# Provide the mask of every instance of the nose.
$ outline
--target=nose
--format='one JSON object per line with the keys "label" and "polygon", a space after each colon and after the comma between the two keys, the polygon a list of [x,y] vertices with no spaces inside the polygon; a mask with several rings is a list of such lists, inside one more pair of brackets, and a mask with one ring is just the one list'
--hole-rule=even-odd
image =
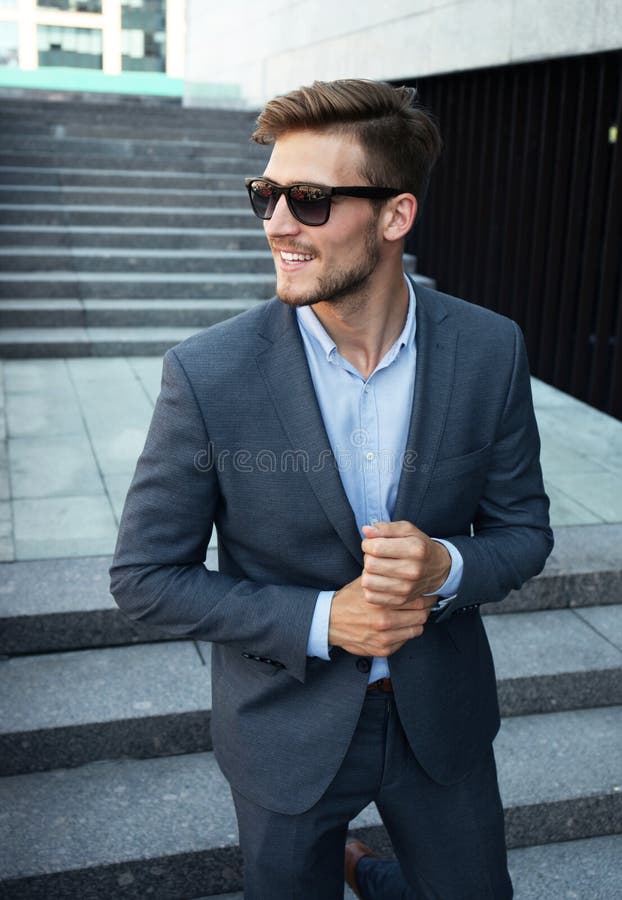
{"label": "nose", "polygon": [[298,233],[301,229],[301,225],[298,221],[292,214],[287,205],[286,197],[282,194],[278,200],[272,216],[269,220],[264,220],[264,227],[265,233],[268,238],[275,237],[279,235],[289,235]]}

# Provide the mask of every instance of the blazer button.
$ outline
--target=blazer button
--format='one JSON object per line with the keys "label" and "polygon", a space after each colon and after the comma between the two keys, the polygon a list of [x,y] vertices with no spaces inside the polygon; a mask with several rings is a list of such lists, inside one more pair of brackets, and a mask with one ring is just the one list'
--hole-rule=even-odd
{"label": "blazer button", "polygon": [[356,662],[356,667],[359,672],[365,673],[369,673],[371,667],[371,663],[368,659],[364,658],[359,658]]}

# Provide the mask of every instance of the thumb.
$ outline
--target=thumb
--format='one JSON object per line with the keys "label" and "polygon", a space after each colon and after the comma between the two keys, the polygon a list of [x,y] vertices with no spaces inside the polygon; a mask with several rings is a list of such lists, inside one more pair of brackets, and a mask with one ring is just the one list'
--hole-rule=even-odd
{"label": "thumb", "polygon": [[404,520],[395,522],[378,522],[373,525],[366,525],[361,528],[366,537],[370,538],[379,537],[393,538],[398,537],[403,537],[423,534],[416,526],[409,522]]}
{"label": "thumb", "polygon": [[376,522],[372,525],[363,525],[361,529],[366,538],[375,538],[387,535],[386,528],[392,523],[386,522]]}

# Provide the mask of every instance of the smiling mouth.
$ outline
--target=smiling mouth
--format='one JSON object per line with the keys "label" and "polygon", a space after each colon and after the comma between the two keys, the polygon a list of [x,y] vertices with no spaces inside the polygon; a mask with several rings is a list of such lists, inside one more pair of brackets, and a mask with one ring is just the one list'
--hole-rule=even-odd
{"label": "smiling mouth", "polygon": [[280,250],[279,253],[282,260],[289,263],[302,262],[312,261],[315,257],[313,255],[305,253],[290,252],[288,251]]}

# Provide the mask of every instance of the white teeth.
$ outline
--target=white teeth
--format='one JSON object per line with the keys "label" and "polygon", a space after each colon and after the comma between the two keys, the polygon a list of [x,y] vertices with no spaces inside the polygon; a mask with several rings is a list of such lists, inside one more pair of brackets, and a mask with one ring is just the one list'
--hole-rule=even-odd
{"label": "white teeth", "polygon": [[288,252],[284,251],[280,251],[281,258],[287,261],[293,262],[298,261],[309,261],[313,259],[313,256],[308,254],[301,254]]}

